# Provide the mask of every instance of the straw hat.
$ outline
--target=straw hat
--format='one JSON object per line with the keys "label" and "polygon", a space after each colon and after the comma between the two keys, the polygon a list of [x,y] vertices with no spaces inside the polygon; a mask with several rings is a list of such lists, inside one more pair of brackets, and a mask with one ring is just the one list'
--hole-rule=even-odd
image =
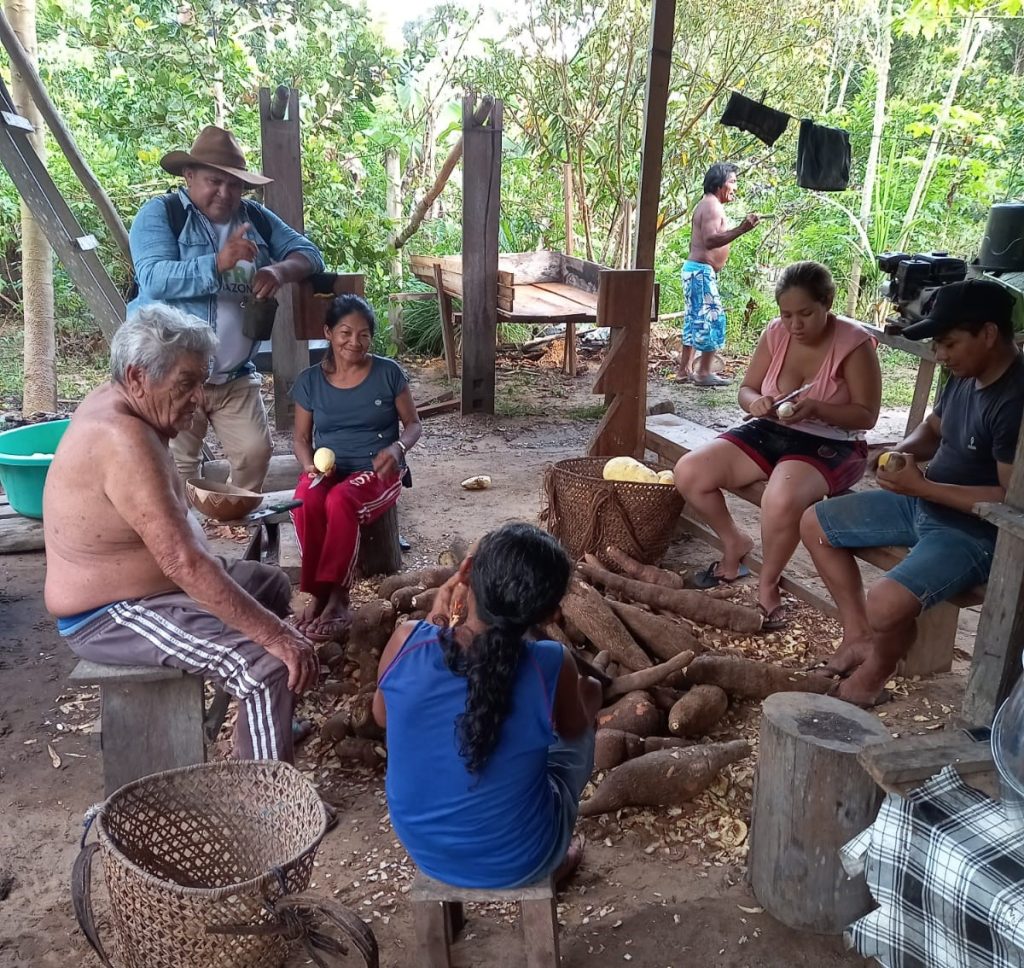
{"label": "straw hat", "polygon": [[266,185],[274,180],[247,169],[244,155],[235,137],[229,132],[219,127],[211,125],[203,129],[193,143],[190,151],[176,150],[165,155],[160,162],[162,168],[172,174],[181,175],[185,166],[196,165],[214,168],[225,172],[249,185]]}

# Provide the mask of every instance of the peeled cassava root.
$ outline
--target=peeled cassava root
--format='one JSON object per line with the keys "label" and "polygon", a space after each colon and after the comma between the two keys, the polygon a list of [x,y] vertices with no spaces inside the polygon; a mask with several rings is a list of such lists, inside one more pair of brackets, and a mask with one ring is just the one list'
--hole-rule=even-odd
{"label": "peeled cassava root", "polygon": [[728,707],[728,696],[724,690],[715,685],[695,685],[674,704],[669,712],[668,723],[669,732],[677,736],[700,736],[706,734],[724,715]]}
{"label": "peeled cassava root", "polygon": [[764,662],[729,656],[704,655],[697,657],[686,669],[686,680],[696,684],[709,684],[718,686],[733,698],[763,699],[777,692],[797,691],[826,694],[834,683],[825,677],[809,675],[797,669],[787,669]]}
{"label": "peeled cassava root", "polygon": [[606,700],[610,700],[636,690],[644,690],[660,684],[674,674],[684,669],[694,659],[694,654],[691,650],[677,654],[671,659],[656,666],[646,669],[618,676],[606,687],[604,695]]}
{"label": "peeled cassava root", "polygon": [[754,609],[710,598],[699,591],[670,589],[616,575],[601,566],[594,560],[579,563],[578,568],[582,575],[590,581],[608,590],[661,611],[673,612],[699,623],[743,633],[760,632],[763,620],[762,616]]}
{"label": "peeled cassava root", "polygon": [[595,770],[609,770],[627,760],[659,749],[678,748],[690,744],[689,740],[673,737],[643,737],[621,730],[609,728],[598,729],[595,738]]}
{"label": "peeled cassava root", "polygon": [[701,745],[680,749],[657,750],[627,761],[611,770],[600,784],[592,797],[580,805],[580,816],[591,816],[617,810],[627,806],[672,806],[688,801],[708,787],[718,772],[729,764],[750,755],[750,744],[742,739],[730,742]]}
{"label": "peeled cassava root", "polygon": [[629,693],[610,706],[600,711],[597,720],[598,729],[607,728],[617,729],[643,736],[647,736],[663,732],[666,718],[665,713],[657,707],[646,693],[638,691]]}
{"label": "peeled cassava root", "polygon": [[630,578],[679,590],[685,588],[684,580],[681,575],[653,565],[644,564],[636,560],[626,553],[614,546],[608,546],[605,553],[620,573]]}
{"label": "peeled cassava root", "polygon": [[666,661],[683,651],[691,651],[698,654],[702,651],[702,647],[689,629],[672,619],[657,615],[636,606],[614,601],[607,602],[612,610],[638,642],[657,658]]}
{"label": "peeled cassava root", "polygon": [[561,608],[567,619],[588,638],[599,651],[609,651],[615,661],[633,670],[645,669],[652,665],[652,661],[638,645],[601,595],[584,582],[573,581],[568,592],[562,601]]}

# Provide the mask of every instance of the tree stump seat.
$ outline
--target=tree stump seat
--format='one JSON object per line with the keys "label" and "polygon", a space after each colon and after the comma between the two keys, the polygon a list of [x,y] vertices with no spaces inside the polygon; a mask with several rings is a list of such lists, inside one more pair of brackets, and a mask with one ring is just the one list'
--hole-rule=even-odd
{"label": "tree stump seat", "polygon": [[413,911],[417,946],[419,950],[415,963],[426,968],[452,968],[450,946],[464,925],[463,904],[467,902],[487,903],[517,901],[520,906],[522,927],[525,944],[525,956],[522,963],[527,968],[559,968],[559,932],[554,884],[550,878],[525,887],[497,889],[462,888],[440,882],[418,871],[409,893]]}

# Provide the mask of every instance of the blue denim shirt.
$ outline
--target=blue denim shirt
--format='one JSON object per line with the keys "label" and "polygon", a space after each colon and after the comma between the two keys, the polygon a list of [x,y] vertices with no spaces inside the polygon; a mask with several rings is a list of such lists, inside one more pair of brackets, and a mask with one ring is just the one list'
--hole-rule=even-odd
{"label": "blue denim shirt", "polygon": [[[138,211],[130,230],[130,247],[140,294],[126,307],[129,314],[135,309],[154,302],[165,302],[205,320],[216,330],[217,295],[222,284],[216,266],[217,244],[184,187],[178,193],[185,208],[186,220],[180,236],[175,238],[167,216],[166,204],[160,196],[150,199]],[[256,263],[257,269],[280,261],[298,251],[309,260],[312,272],[324,271],[324,261],[317,247],[264,206],[263,210],[271,229],[270,239],[263,239],[253,226],[246,235],[258,248]]]}

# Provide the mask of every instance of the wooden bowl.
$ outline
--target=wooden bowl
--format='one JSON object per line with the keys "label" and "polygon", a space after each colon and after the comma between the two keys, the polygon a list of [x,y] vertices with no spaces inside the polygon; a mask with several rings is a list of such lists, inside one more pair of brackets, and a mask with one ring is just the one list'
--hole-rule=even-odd
{"label": "wooden bowl", "polygon": [[186,481],[186,493],[190,504],[204,515],[222,521],[232,521],[243,517],[258,508],[263,502],[264,495],[228,484],[202,478],[193,478]]}

